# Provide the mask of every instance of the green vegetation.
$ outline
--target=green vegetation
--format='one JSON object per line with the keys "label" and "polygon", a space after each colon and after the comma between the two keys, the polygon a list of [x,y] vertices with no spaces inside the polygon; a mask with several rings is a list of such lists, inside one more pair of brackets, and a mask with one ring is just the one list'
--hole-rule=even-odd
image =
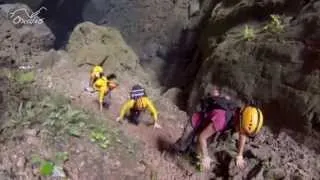
{"label": "green vegetation", "polygon": [[66,152],[58,152],[54,158],[50,160],[46,160],[42,158],[38,155],[32,155],[31,158],[31,162],[33,166],[37,167],[41,176],[51,176],[54,174],[57,176],[61,177],[65,177],[65,175],[63,171],[63,165],[68,159],[68,153]]}
{"label": "green vegetation", "polygon": [[[48,95],[39,101],[35,100],[21,101],[19,104],[17,112],[12,112],[10,116],[11,120],[7,122],[6,128],[17,128],[20,126],[25,127],[29,127],[37,124],[41,124],[44,127],[49,130],[48,133],[53,136],[61,136],[67,134],[79,137],[83,131],[85,127],[87,120],[90,119],[88,115],[82,111],[72,108],[70,104],[66,103],[67,101],[61,96],[55,95],[57,96]],[[11,108],[14,109],[14,107]]]}
{"label": "green vegetation", "polygon": [[[26,152],[27,159],[25,167],[32,166],[35,170],[36,175],[48,177],[66,177],[63,168],[65,163],[69,158],[69,153],[73,153],[72,148],[64,146],[70,142],[82,143],[86,143],[82,146],[90,145],[89,139],[93,142],[91,146],[101,148],[101,151],[107,151],[112,155],[118,155],[120,151],[122,158],[134,159],[138,153],[134,153],[138,147],[136,143],[130,138],[125,137],[118,129],[107,124],[107,121],[99,116],[89,112],[84,109],[78,108],[72,105],[70,100],[62,95],[45,91],[34,82],[34,73],[26,73],[21,71],[15,72],[10,71],[3,73],[8,77],[3,80],[6,84],[4,91],[6,91],[4,104],[5,112],[2,116],[2,122],[0,125],[0,141],[7,143],[18,143],[19,141],[26,140],[23,145],[36,147],[30,152]],[[51,151],[43,151],[38,148],[49,148]],[[52,155],[52,151],[62,151]]]}
{"label": "green vegetation", "polygon": [[284,31],[284,24],[283,26],[282,21],[279,15],[272,14],[271,16],[270,14],[271,20],[265,27],[264,25],[263,31],[268,31],[272,33],[279,33]]}
{"label": "green vegetation", "polygon": [[255,32],[253,28],[248,27],[248,25],[246,25],[243,33],[243,38],[248,41],[254,40],[256,37]]}
{"label": "green vegetation", "polygon": [[[278,34],[284,31],[284,26],[282,22],[281,17],[278,15],[273,14],[271,15],[270,16],[271,20],[261,29],[256,29],[252,28],[247,25],[246,24],[244,28],[241,37],[246,41],[251,41],[257,38],[257,35],[261,33],[268,32],[274,34]],[[236,35],[239,36],[241,35]]]}
{"label": "green vegetation", "polygon": [[106,130],[104,129],[99,128],[98,130],[98,128],[94,130],[91,133],[90,138],[92,142],[96,142],[101,148],[106,149],[110,144],[110,138],[106,132]]}
{"label": "green vegetation", "polygon": [[55,134],[53,135],[62,135],[66,133],[73,136],[80,137],[86,124],[86,120],[88,120],[89,116],[83,112],[75,109],[71,108],[70,104],[59,106],[55,106],[48,101],[46,101],[41,104],[43,108],[48,108],[49,113],[48,117],[44,120],[43,125],[47,127],[49,129]]}
{"label": "green vegetation", "polygon": [[53,173],[54,167],[54,163],[51,161],[45,160],[41,158],[41,157],[37,155],[33,155],[31,158],[31,163],[35,166],[39,168],[39,172],[41,176],[51,176]]}
{"label": "green vegetation", "polygon": [[[72,107],[68,99],[60,95],[56,95],[44,93],[37,93],[38,96],[31,94],[28,100],[22,100],[16,97],[11,97],[10,113],[8,119],[2,126],[3,133],[7,133],[5,137],[9,137],[14,138],[15,135],[19,135],[25,128],[40,129],[43,135],[44,133],[49,140],[58,139],[66,140],[66,138],[61,138],[59,137],[71,136],[81,138],[88,138],[93,142],[97,143],[101,148],[106,149],[112,145],[120,144],[124,141],[129,153],[133,152],[132,147],[134,146],[132,142],[123,138],[117,130],[107,125],[105,121],[98,119],[91,113]],[[20,88],[18,88],[20,92]]]}
{"label": "green vegetation", "polygon": [[19,71],[17,72],[16,72],[14,77],[16,82],[20,84],[29,83],[33,82],[35,79],[35,73],[33,71],[25,72]]}
{"label": "green vegetation", "polygon": [[53,173],[54,168],[54,164],[52,162],[48,161],[44,161],[42,165],[40,167],[40,174],[43,176],[51,176]]}

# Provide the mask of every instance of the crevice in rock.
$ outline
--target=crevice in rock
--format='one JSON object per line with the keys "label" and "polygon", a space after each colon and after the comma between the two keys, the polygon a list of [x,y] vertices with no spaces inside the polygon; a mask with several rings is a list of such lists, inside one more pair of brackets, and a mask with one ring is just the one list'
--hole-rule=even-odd
{"label": "crevice in rock", "polygon": [[203,56],[199,48],[198,41],[201,35],[201,33],[211,15],[211,11],[220,0],[204,0],[200,2],[201,6],[200,15],[194,19],[189,20],[191,21],[188,28],[183,30],[180,36],[180,40],[176,47],[172,49],[167,53],[168,63],[163,67],[162,74],[159,78],[161,85],[165,86],[165,91],[171,88],[176,87],[180,88],[183,90],[178,96],[179,101],[177,105],[181,110],[187,110],[188,103],[187,101],[190,94],[193,83],[202,66]]}

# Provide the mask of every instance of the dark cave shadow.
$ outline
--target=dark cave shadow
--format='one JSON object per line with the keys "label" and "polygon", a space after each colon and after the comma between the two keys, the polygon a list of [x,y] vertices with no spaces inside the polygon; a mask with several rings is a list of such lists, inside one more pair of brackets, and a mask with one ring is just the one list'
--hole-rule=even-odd
{"label": "dark cave shadow", "polygon": [[[202,54],[197,51],[200,44],[199,40],[208,33],[212,36],[216,36],[218,42],[223,41],[223,33],[234,27],[251,19],[262,21],[269,19],[269,15],[272,13],[276,13],[283,12],[287,6],[290,6],[290,11],[297,11],[296,6],[296,0],[295,3],[282,5],[284,6],[280,8],[276,8],[271,2],[263,6],[257,3],[255,6],[248,9],[244,8],[240,9],[237,14],[232,14],[222,21],[218,21],[213,24],[207,23],[211,13],[203,17],[195,28],[186,29],[181,31],[178,43],[171,47],[164,58],[168,62],[162,69],[158,80],[165,88],[164,92],[171,88],[176,87],[180,88],[183,92],[178,95],[178,101],[177,106],[182,110],[187,110],[187,104],[186,100],[190,93],[193,82],[202,64]],[[207,32],[201,29],[208,26],[212,26],[217,28],[206,28]],[[213,9],[215,4],[219,1],[211,3]],[[235,3],[236,1],[231,0],[227,2]]]}
{"label": "dark cave shadow", "polygon": [[302,40],[304,47],[301,51],[300,53],[300,57],[303,61],[303,66],[301,70],[302,74],[309,74],[318,69],[320,69],[320,40],[317,38],[309,38],[311,34],[316,34],[316,29],[318,29],[317,24],[317,18],[312,18],[304,23],[302,32],[299,35]]}
{"label": "dark cave shadow", "polygon": [[251,169],[247,175],[246,180],[250,180],[254,178],[254,177],[258,175],[263,168],[263,164],[261,161]]}
{"label": "dark cave shadow", "polygon": [[222,179],[228,179],[229,177],[229,167],[232,160],[233,159],[231,155],[224,151],[219,151],[214,154],[217,160],[218,165],[219,164],[214,170],[213,168],[213,173],[215,173],[217,177],[222,177]]}
{"label": "dark cave shadow", "polygon": [[175,152],[172,147],[172,143],[171,143],[165,139],[161,137],[158,137],[157,140],[157,147],[160,152],[167,152],[172,155],[175,155]]}
{"label": "dark cave shadow", "polygon": [[163,59],[166,59],[166,65],[162,69],[158,79],[161,85],[165,87],[163,93],[170,89],[175,87],[179,88],[183,91],[176,96],[178,100],[176,105],[182,110],[187,110],[187,104],[186,100],[189,95],[190,89],[193,82],[193,79],[196,75],[200,67],[200,63],[192,65],[192,62],[194,58],[194,53],[197,49],[197,40],[199,36],[198,32],[194,30],[182,30],[180,36],[178,43],[169,50]]}
{"label": "dark cave shadow", "polygon": [[310,74],[315,71],[320,69],[320,41],[318,40],[306,40],[305,42],[305,46],[300,53],[300,57],[303,61],[303,65],[301,71],[302,73],[306,75]]}
{"label": "dark cave shadow", "polygon": [[187,167],[188,170],[190,168],[194,170],[191,171],[197,171],[198,162],[197,155],[194,148],[189,148],[184,152],[180,152],[176,151],[173,147],[173,144],[166,140],[160,137],[157,139],[158,149],[162,154],[164,154],[165,159],[172,162],[178,166],[178,167],[183,168]]}
{"label": "dark cave shadow", "polygon": [[60,1],[54,0],[45,0],[39,5],[39,9],[41,7],[46,7],[48,11],[43,11],[40,15],[40,17],[45,19],[46,24],[51,30],[55,36],[56,38],[54,46],[55,49],[58,49],[63,48],[67,41],[71,32],[76,25],[84,21],[82,15],[83,10],[85,6],[89,0],[79,0],[75,1],[71,0],[63,0],[61,4]]}

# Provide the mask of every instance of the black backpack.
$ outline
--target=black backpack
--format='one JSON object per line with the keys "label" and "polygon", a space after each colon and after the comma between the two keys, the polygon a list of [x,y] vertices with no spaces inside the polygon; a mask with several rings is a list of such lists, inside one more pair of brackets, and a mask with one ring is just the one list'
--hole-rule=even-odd
{"label": "black backpack", "polygon": [[224,97],[207,97],[201,101],[201,113],[202,111],[205,115],[206,114],[215,109],[221,109],[226,111],[226,115],[227,129],[230,129],[232,126],[233,128],[233,122],[235,121],[231,120],[234,118],[235,112],[237,110],[238,106],[233,101],[225,99]]}

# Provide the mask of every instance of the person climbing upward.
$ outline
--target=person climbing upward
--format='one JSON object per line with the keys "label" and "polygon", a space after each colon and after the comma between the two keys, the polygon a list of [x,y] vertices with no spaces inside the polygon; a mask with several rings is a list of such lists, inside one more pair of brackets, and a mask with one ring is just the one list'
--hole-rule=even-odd
{"label": "person climbing upward", "polygon": [[[232,102],[230,96],[217,93],[213,98],[206,98],[206,105],[202,106],[202,111],[194,113],[191,119],[191,128],[186,127],[184,132],[181,138],[174,144],[173,148],[177,151],[183,152],[186,151],[188,147],[192,145],[194,138],[197,138],[198,142],[197,145],[197,149],[198,157],[200,157],[201,166],[205,169],[209,169],[210,165],[211,159],[208,154],[207,142],[208,138],[212,136],[217,133],[225,132],[227,130],[231,129],[235,129],[239,134],[239,139],[238,154],[236,158],[236,165],[241,168],[243,168],[245,162],[243,158],[243,154],[245,143],[247,137],[256,135],[262,127],[263,121],[263,116],[261,111],[259,108],[255,107],[253,103],[249,103],[241,107]],[[201,115],[202,112],[205,115]]]}
{"label": "person climbing upward", "polygon": [[139,117],[141,113],[142,112],[146,110],[150,111],[154,121],[153,124],[154,124],[154,128],[161,128],[161,127],[158,123],[158,113],[155,107],[152,102],[147,96],[145,90],[142,86],[138,85],[134,85],[131,90],[130,95],[130,99],[126,102],[123,105],[120,111],[120,115],[117,119],[116,121],[121,122],[125,116],[132,122],[137,125],[139,124]]}
{"label": "person climbing upward", "polygon": [[93,89],[93,85],[97,79],[99,79],[101,75],[104,71],[102,66],[96,65],[92,68],[90,75],[89,87],[92,87]]}
{"label": "person climbing upward", "polygon": [[[179,152],[183,152],[187,151],[190,146],[190,145],[194,140],[196,136],[196,135],[200,130],[204,128],[205,124],[205,121],[199,121],[205,118],[212,109],[220,102],[224,107],[226,103],[225,99],[230,99],[230,97],[225,94],[221,93],[218,87],[213,87],[213,88],[210,93],[200,99],[200,102],[196,109],[198,109],[193,113],[189,122],[185,128],[182,136],[177,141],[173,146],[174,150],[178,151]],[[229,104],[233,102],[228,100]],[[234,107],[236,105],[233,105],[233,109]]]}
{"label": "person climbing upward", "polygon": [[103,108],[103,106],[108,107],[110,106],[111,102],[111,91],[117,87],[118,85],[118,83],[114,80],[116,79],[116,75],[115,74],[111,74],[107,76],[105,76],[103,72],[101,72],[99,78],[94,82],[93,86],[94,90],[98,92],[98,98],[100,110],[101,112]]}
{"label": "person climbing upward", "polygon": [[201,158],[201,164],[203,168],[208,169],[210,168],[210,164],[211,160],[208,153],[207,142],[208,138],[218,132],[222,132],[229,128],[235,128],[239,134],[239,138],[238,151],[236,158],[236,163],[237,167],[242,168],[244,167],[245,163],[243,156],[245,143],[248,137],[252,137],[256,135],[260,130],[262,126],[263,122],[263,115],[260,109],[251,104],[246,104],[246,105],[236,110],[234,115],[231,120],[234,123],[232,123],[224,122],[222,121],[226,121],[226,117],[227,112],[224,110],[219,110],[217,109],[212,111],[210,117],[210,122],[199,135],[198,142],[198,153]]}
{"label": "person climbing upward", "polygon": [[88,89],[91,88],[95,89],[94,88],[93,86],[95,82],[98,78],[100,78],[101,75],[100,74],[104,72],[103,66],[106,61],[107,60],[109,56],[107,56],[98,64],[93,64],[88,62],[82,63],[78,65],[80,67],[84,65],[88,65],[92,66],[92,68],[90,72],[89,83],[89,88],[88,88],[85,90],[91,91]]}

